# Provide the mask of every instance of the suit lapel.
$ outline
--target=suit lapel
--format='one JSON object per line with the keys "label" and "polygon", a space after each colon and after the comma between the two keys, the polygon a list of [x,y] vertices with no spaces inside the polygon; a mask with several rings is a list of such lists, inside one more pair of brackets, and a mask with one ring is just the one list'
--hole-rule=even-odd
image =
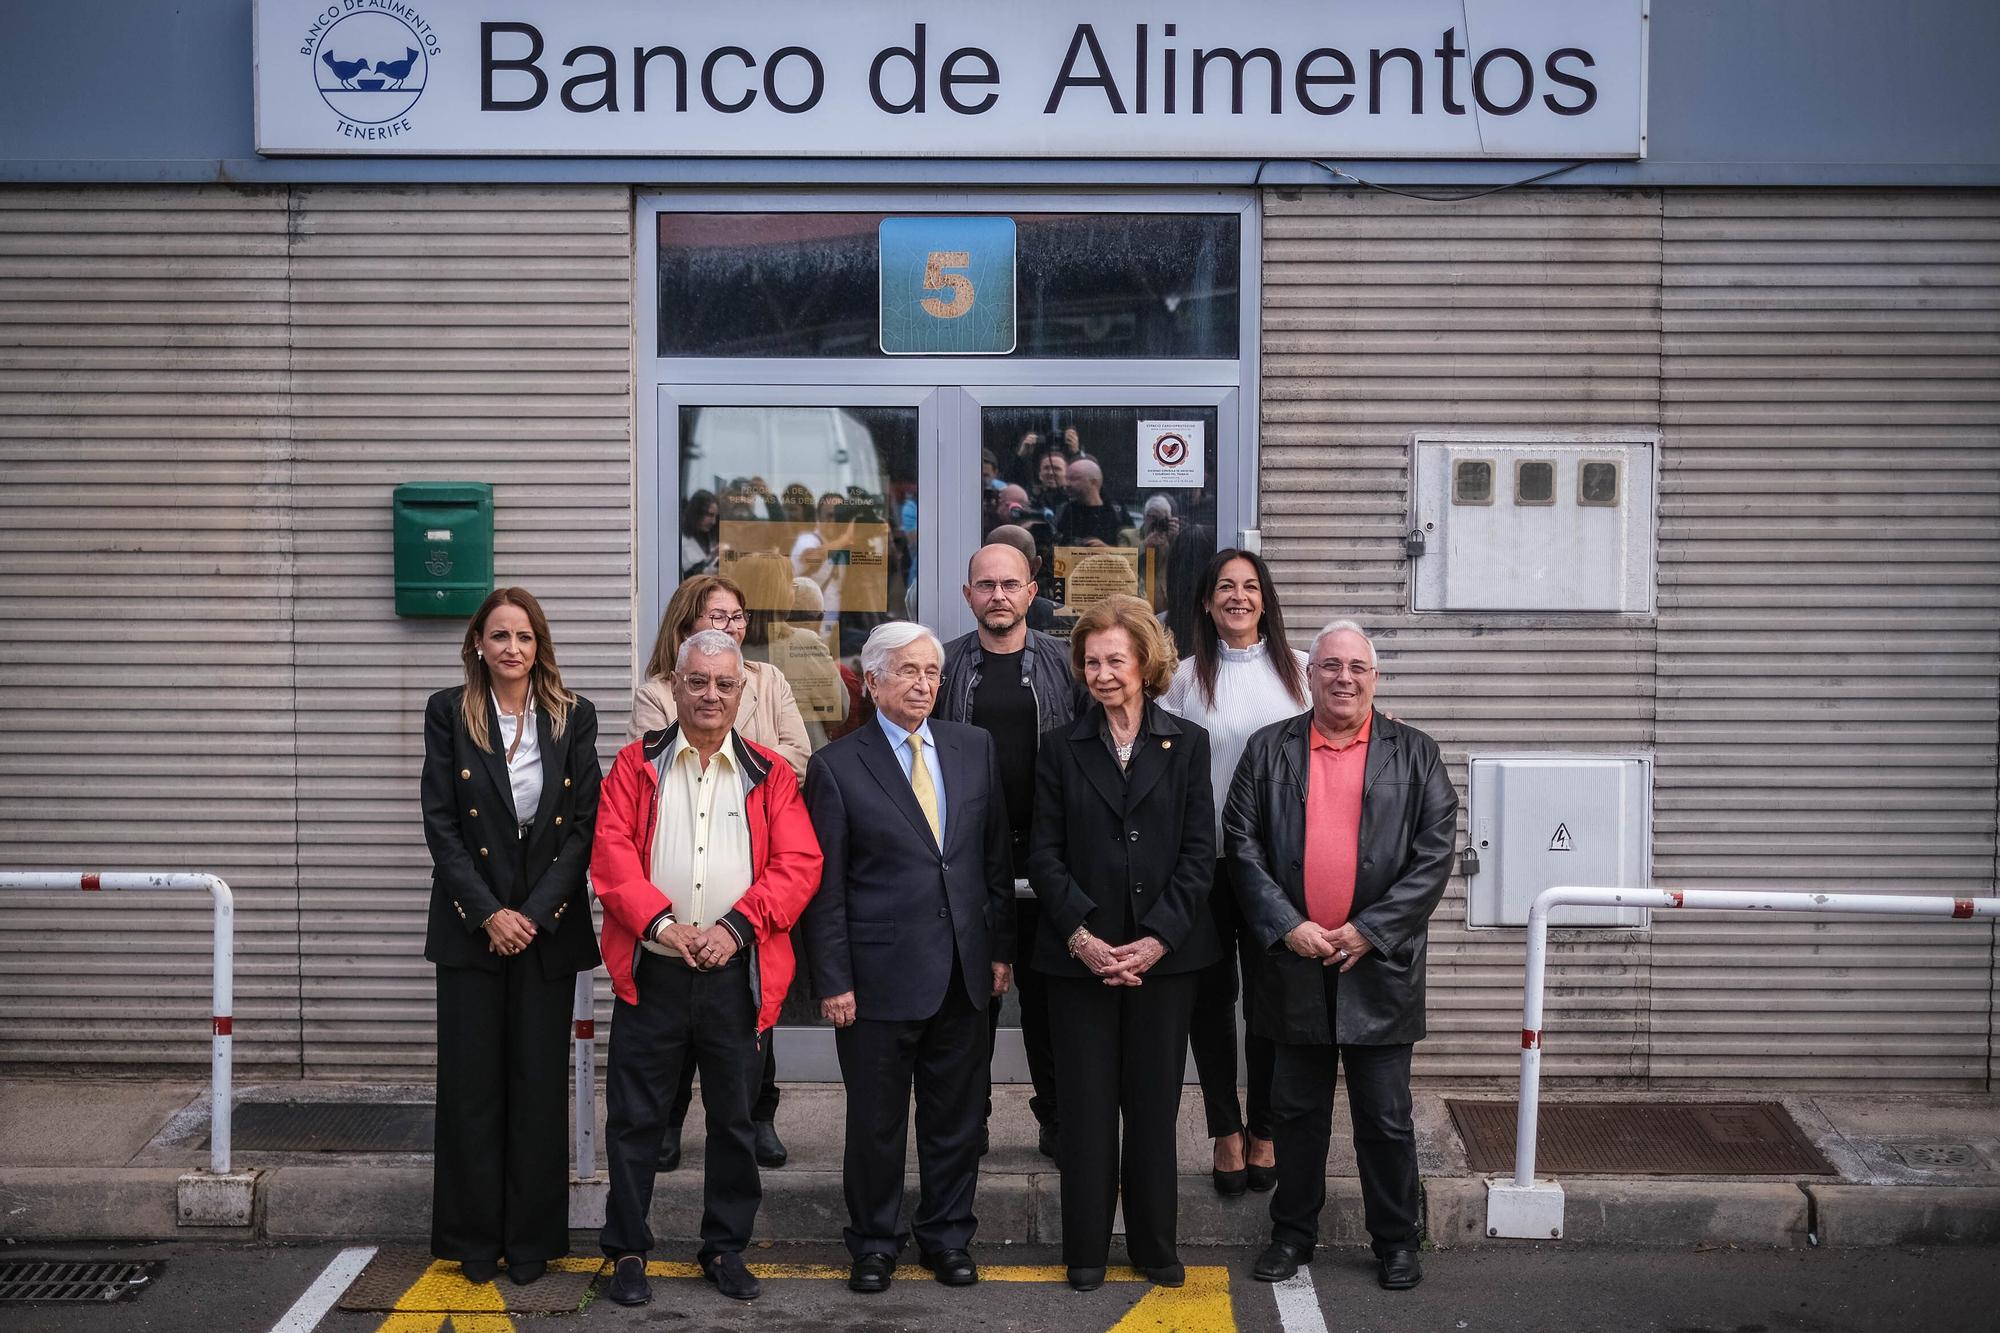
{"label": "suit lapel", "polygon": [[1368,793],[1378,778],[1393,762],[1399,750],[1399,739],[1396,728],[1376,712],[1370,722],[1370,735],[1363,787],[1364,804]]}
{"label": "suit lapel", "polygon": [[1101,710],[1093,704],[1078,720],[1069,733],[1068,738],[1080,768],[1111,810],[1122,818],[1127,808],[1127,794],[1126,783],[1098,732]]}
{"label": "suit lapel", "polygon": [[[937,743],[939,766],[938,780],[943,787],[946,819],[945,840],[947,848],[957,844],[963,832],[969,827],[976,842],[982,832],[956,813],[963,808],[959,797],[977,790],[979,775],[973,769],[970,755],[965,750],[960,736],[948,729],[940,729],[933,720],[932,734]],[[989,793],[989,799],[999,799],[999,793]]]}
{"label": "suit lapel", "polygon": [[877,722],[870,721],[856,734],[863,764],[911,826],[934,850],[939,850],[928,821],[917,803],[909,781],[902,771],[899,760],[892,752],[891,743]]}
{"label": "suit lapel", "polygon": [[1145,717],[1146,739],[1135,753],[1127,776],[1125,796],[1127,809],[1135,808],[1171,767],[1172,749],[1184,733],[1165,711],[1148,703]]}
{"label": "suit lapel", "polygon": [[536,713],[539,756],[543,777],[538,807],[533,816],[533,833],[539,836],[553,815],[559,801],[558,792],[566,767],[566,749],[559,747],[552,733],[552,725],[545,710],[538,707]]}
{"label": "suit lapel", "polygon": [[500,715],[489,694],[484,702],[487,712],[487,732],[492,749],[479,751],[480,757],[489,777],[517,824],[520,816],[515,810],[510,776],[507,765]]}

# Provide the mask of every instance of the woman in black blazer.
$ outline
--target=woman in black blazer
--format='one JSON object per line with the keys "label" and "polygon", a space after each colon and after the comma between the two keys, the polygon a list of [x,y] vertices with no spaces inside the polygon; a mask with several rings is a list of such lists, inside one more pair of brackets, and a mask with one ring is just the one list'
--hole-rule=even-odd
{"label": "woman in black blazer", "polygon": [[1094,604],[1079,618],[1071,637],[1072,667],[1091,692],[1092,704],[1071,727],[1050,731],[1041,740],[1029,874],[1041,907],[1041,925],[1030,964],[1047,976],[1055,1069],[1063,1120],[1060,1150],[1063,1251],[1072,1287],[1091,1291],[1104,1281],[1114,1211],[1122,1183],[1128,1259],[1156,1284],[1180,1286],[1185,1272],[1177,1257],[1176,1124],[1198,973],[1219,957],[1208,903],[1215,853],[1208,735],[1196,724],[1173,717],[1152,701],[1171,680],[1175,656],[1149,605],[1119,595]]}
{"label": "woman in black blazer", "polygon": [[502,587],[488,597],[468,626],[461,652],[467,684],[433,694],[427,703],[421,794],[426,840],[435,866],[424,957],[437,965],[438,1064],[432,1238],[434,1256],[460,1262],[468,1281],[490,1282],[505,1257],[509,1278],[522,1285],[541,1277],[548,1261],[568,1252],[567,1123],[568,1040],[575,976],[600,961],[585,883],[601,781],[593,706],[563,687],[546,618],[526,589]]}

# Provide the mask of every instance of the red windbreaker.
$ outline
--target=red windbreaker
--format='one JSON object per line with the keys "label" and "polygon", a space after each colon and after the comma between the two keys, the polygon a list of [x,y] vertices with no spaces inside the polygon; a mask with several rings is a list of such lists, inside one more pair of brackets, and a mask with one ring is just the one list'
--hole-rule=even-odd
{"label": "red windbreaker", "polygon": [[[734,909],[751,926],[751,976],[760,1033],[773,1027],[796,970],[790,930],[818,888],[823,858],[793,771],[779,756],[732,733],[735,756],[751,787],[743,798],[750,839],[753,881]],[[667,897],[649,878],[660,776],[657,763],[670,752],[678,727],[672,725],[621,748],[602,787],[590,865],[591,886],[604,907],[601,946],[616,996],[630,1004],[638,1002],[634,978],[641,934],[670,905]]]}

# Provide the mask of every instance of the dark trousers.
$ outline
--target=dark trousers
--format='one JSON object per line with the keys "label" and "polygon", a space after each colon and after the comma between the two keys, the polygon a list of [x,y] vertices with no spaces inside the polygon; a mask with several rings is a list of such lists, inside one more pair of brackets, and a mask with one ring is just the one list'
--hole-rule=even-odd
{"label": "dark trousers", "polygon": [[739,953],[726,967],[707,973],[641,950],[635,978],[639,1003],[616,1002],[612,1021],[606,1077],[607,1095],[606,1147],[609,1187],[601,1247],[607,1255],[646,1254],[655,1244],[648,1217],[667,1110],[685,1063],[695,1063],[702,1078],[707,1128],[700,1257],[745,1249],[749,1241],[762,1194],[749,1107],[759,1065],[748,953]]}
{"label": "dark trousers", "polygon": [[973,1212],[982,1108],[988,1089],[988,1034],[985,1014],[972,1006],[960,967],[955,962],[939,1011],[928,1019],[909,1021],[859,1019],[834,1033],[846,1096],[843,1184],[849,1223],[842,1234],[853,1257],[874,1253],[897,1256],[906,1240],[900,1221],[913,1083],[920,1191],[912,1228],[921,1254],[968,1248],[977,1225]]}
{"label": "dark trousers", "polygon": [[[1050,1036],[1050,1018],[1046,976],[1025,965],[1015,967],[1013,977],[1020,1016],[1021,1030],[1032,1089],[1030,1109],[1039,1125],[1053,1129],[1060,1126],[1059,1106]],[[1039,902],[1032,898],[1016,899],[1016,926],[1017,956],[1025,956],[1037,936],[1039,924]],[[998,1039],[1001,1006],[997,1000],[989,1006],[989,1039]],[[991,1103],[989,1096],[986,1111],[990,1119]]]}
{"label": "dark trousers", "polygon": [[[764,1034],[761,1081],[756,1090],[751,1112],[752,1121],[773,1123],[780,1098],[776,1077],[775,1030]],[[691,1105],[696,1071],[694,1061],[685,1062],[668,1118],[669,1133],[678,1138]]]}
{"label": "dark trousers", "polygon": [[[1256,944],[1243,922],[1223,862],[1217,862],[1210,900],[1211,912],[1222,948],[1222,958],[1200,973],[1189,1039],[1204,1102],[1207,1134],[1214,1139],[1246,1130],[1244,1107],[1238,1104],[1236,1003],[1240,989],[1244,1024],[1251,1024],[1253,1013],[1253,972]],[[1263,1140],[1272,1138],[1269,1098],[1274,1052],[1272,1041],[1247,1031],[1243,1042],[1248,1133]]]}
{"label": "dark trousers", "polygon": [[1099,1267],[1107,1264],[1114,1212],[1122,1188],[1128,1257],[1136,1266],[1162,1266],[1177,1262],[1177,1192],[1176,1127],[1197,976],[1149,974],[1141,987],[1109,987],[1096,977],[1047,976],[1051,1008],[1061,1018],[1052,1035],[1062,1114],[1060,1162],[1063,1263],[1075,1267]]}
{"label": "dark trousers", "polygon": [[[1279,1043],[1271,1092],[1278,1177],[1270,1208],[1273,1238],[1311,1252],[1317,1241],[1319,1216],[1326,1199],[1326,1170],[1338,1069],[1344,1064],[1366,1224],[1376,1255],[1419,1248],[1419,1185],[1410,1082],[1412,1045],[1308,1045]],[[1326,980],[1330,1016],[1338,971],[1327,967]]]}
{"label": "dark trousers", "polygon": [[431,1249],[435,1257],[450,1260],[548,1260],[568,1253],[568,1154],[569,1030],[574,983],[571,974],[545,981],[538,956],[527,954],[504,958],[498,971],[440,966],[437,970],[437,1083]]}

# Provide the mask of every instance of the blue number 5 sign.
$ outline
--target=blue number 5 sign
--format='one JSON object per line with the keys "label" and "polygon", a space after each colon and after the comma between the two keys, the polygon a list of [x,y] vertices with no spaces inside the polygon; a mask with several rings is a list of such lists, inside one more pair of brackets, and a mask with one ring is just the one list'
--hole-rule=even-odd
{"label": "blue number 5 sign", "polygon": [[1016,234],[1014,220],[1003,216],[886,218],[878,226],[880,348],[891,355],[1005,355],[1014,349],[1016,338],[1015,281]]}

